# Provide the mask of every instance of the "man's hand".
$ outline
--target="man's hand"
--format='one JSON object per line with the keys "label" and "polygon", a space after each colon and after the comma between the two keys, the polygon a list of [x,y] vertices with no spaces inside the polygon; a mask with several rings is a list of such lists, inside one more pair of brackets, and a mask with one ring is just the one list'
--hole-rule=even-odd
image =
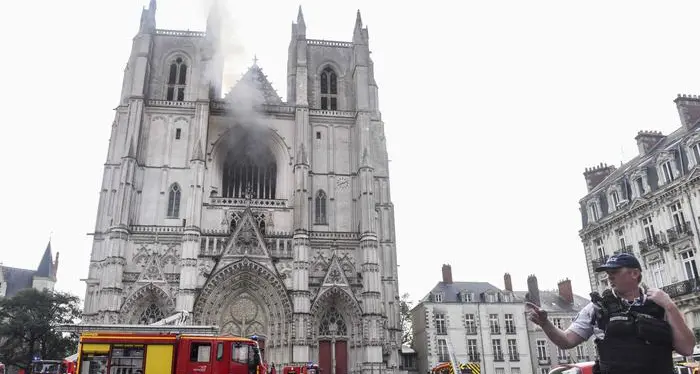
{"label": "man's hand", "polygon": [[541,309],[536,305],[530,302],[526,302],[526,307],[528,310],[528,319],[535,324],[541,327],[548,322],[548,316],[547,312]]}
{"label": "man's hand", "polygon": [[673,301],[667,293],[660,289],[656,288],[651,288],[646,291],[647,298],[663,308],[666,309],[671,305],[673,305]]}

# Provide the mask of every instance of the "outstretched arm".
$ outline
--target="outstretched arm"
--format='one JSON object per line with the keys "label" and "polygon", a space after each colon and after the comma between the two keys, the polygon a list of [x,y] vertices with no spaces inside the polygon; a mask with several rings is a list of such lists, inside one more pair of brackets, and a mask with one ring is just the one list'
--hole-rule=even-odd
{"label": "outstretched arm", "polygon": [[583,313],[588,309],[592,312],[592,305],[587,306],[581,312],[570,328],[564,331],[555,326],[547,317],[547,313],[535,305],[528,302],[526,305],[529,310],[528,317],[532,322],[541,327],[548,338],[561,349],[570,349],[580,344],[593,334],[593,328],[590,322],[591,318],[586,317],[590,312]]}

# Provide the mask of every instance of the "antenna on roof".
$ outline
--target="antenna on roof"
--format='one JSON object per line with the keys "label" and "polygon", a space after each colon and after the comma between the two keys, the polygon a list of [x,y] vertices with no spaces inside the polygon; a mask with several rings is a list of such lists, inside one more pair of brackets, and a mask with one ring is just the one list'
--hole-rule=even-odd
{"label": "antenna on roof", "polygon": [[625,159],[624,156],[624,146],[621,145],[621,157],[620,166],[622,166]]}

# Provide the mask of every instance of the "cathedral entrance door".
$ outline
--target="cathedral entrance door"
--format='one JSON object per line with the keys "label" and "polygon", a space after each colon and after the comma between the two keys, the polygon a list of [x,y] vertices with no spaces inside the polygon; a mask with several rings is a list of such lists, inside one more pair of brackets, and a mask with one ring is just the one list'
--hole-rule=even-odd
{"label": "cathedral entrance door", "polygon": [[347,341],[343,340],[337,340],[334,339],[330,340],[325,340],[319,341],[319,361],[318,365],[321,370],[321,374],[347,374],[348,362]]}

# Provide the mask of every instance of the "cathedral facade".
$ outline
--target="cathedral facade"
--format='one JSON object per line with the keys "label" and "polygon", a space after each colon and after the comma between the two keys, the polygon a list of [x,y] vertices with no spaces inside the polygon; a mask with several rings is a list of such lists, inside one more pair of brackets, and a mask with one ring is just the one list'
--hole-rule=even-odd
{"label": "cathedral facade", "polygon": [[147,324],[182,310],[189,311],[192,324],[218,325],[222,334],[260,337],[267,363],[282,364],[318,362],[326,373],[396,371],[401,335],[393,207],[390,197],[387,153],[366,29],[358,12],[351,42],[306,39],[306,25],[301,10],[293,24],[288,56],[286,101],[279,96],[255,62],[227,94],[222,95],[223,53],[220,49],[220,21],[215,11],[210,14],[205,32],[156,29],[156,5],[154,0],[144,9],[124,75],[121,100],[116,110],[104,171],[85,298],[84,321],[95,323]]}

